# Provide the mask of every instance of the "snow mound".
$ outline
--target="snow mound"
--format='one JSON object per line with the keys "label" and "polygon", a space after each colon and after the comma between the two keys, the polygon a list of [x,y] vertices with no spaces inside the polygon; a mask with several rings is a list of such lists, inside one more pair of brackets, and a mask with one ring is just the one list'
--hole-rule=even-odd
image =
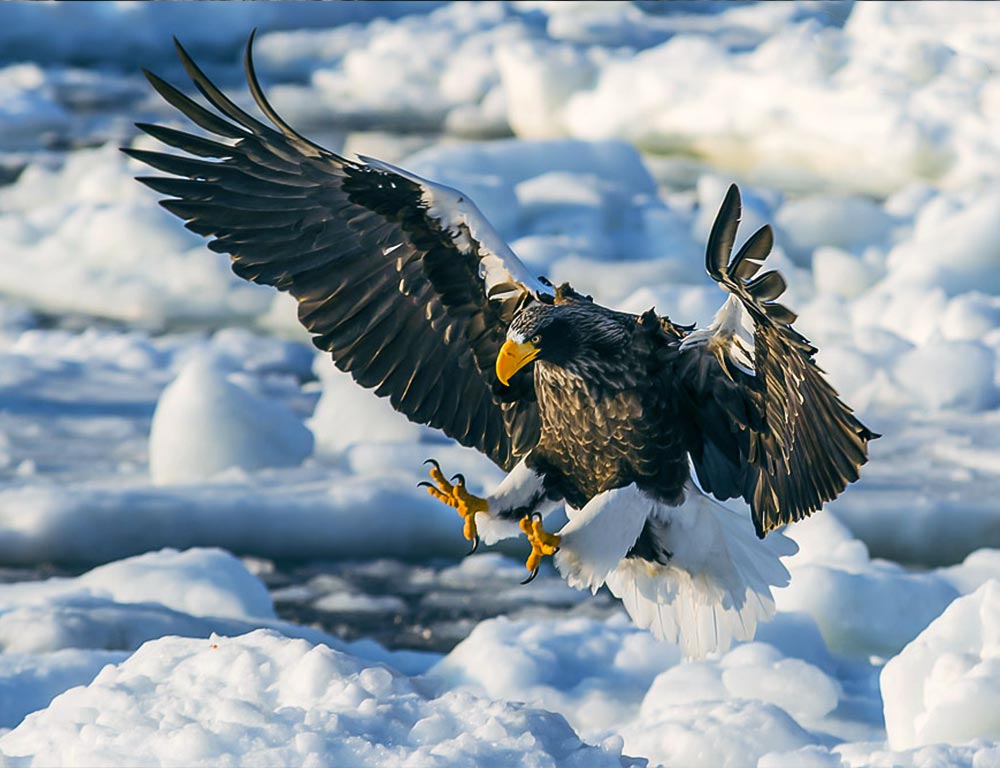
{"label": "snow mound", "polygon": [[181,552],[169,548],[100,566],[82,575],[75,583],[92,594],[105,593],[120,603],[141,603],[154,598],[160,604],[191,615],[228,617],[248,619],[276,619],[269,592],[259,579],[249,573],[243,563],[228,552],[218,549],[193,549]]}
{"label": "snow mound", "polygon": [[735,699],[727,701],[698,702],[664,709],[661,719],[644,719],[623,729],[622,734],[628,749],[635,753],[647,756],[654,762],[691,768],[740,768],[755,764],[759,757],[769,752],[792,750],[812,744],[813,738],[786,713],[774,705],[752,700]]}
{"label": "snow mound", "polygon": [[603,622],[587,618],[574,618],[557,621],[493,619],[478,623],[472,633],[427,673],[430,679],[451,688],[461,686],[496,699],[517,700],[562,713],[582,734],[598,734],[627,722],[637,714],[643,693],[660,672],[678,662],[680,658],[676,647],[656,641],[649,633],[638,629],[622,614]]}
{"label": "snow mound", "polygon": [[799,611],[813,616],[829,648],[845,655],[891,655],[897,653],[935,618],[960,592],[941,572],[912,573],[892,561],[871,560],[864,543],[854,538],[832,513],[825,511],[789,527],[786,533],[799,544],[800,552],[786,562],[792,577],[789,586],[775,593],[779,611]]}
{"label": "snow mound", "polygon": [[260,396],[227,378],[224,369],[207,356],[199,356],[185,366],[174,381],[162,393],[152,420],[149,449],[151,478],[156,485],[192,483],[210,478],[224,470],[236,467],[247,471],[268,467],[297,466],[313,452],[313,435],[299,417],[283,402]]}
{"label": "snow mound", "polygon": [[675,666],[658,676],[645,696],[641,710],[641,718],[648,720],[663,719],[675,707],[684,707],[703,702],[740,699],[755,700],[772,704],[782,709],[800,723],[816,723],[837,706],[841,693],[838,682],[814,665],[797,658],[787,658],[774,646],[757,641],[736,647],[719,660],[693,662]]}
{"label": "snow mound", "polygon": [[559,715],[479,698],[465,691],[429,696],[408,677],[328,648],[263,630],[234,638],[216,636],[198,640],[170,637],[147,643],[121,665],[106,667],[89,686],[70,690],[0,739],[0,748],[7,756],[30,756],[25,765],[205,765],[240,764],[320,766],[452,765],[509,766],[530,752],[534,765],[573,768],[626,765],[620,752],[585,745]]}
{"label": "snow mound", "polygon": [[881,685],[889,744],[894,749],[907,749],[942,742],[958,744],[978,738],[1000,740],[1000,581],[990,580],[975,592],[955,601],[911,643],[885,665],[881,675]]}

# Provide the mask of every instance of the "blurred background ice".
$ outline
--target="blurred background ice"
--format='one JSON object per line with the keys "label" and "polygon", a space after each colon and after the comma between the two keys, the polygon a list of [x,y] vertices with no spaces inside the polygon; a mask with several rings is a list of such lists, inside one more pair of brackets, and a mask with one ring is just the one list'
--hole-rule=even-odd
{"label": "blurred background ice", "polygon": [[[1000,7],[992,3],[794,2],[0,3],[0,564],[0,716],[2,764],[225,762],[512,765],[530,753],[539,765],[668,764],[722,766],[1000,765],[999,635],[1000,579]],[[144,170],[116,150],[139,139],[132,122],[183,123],[146,85],[141,67],[185,85],[170,39],[176,34],[213,78],[246,105],[240,49],[257,26],[257,70],[279,113],[330,149],[377,156],[467,191],[531,268],[631,312],[654,307],[681,323],[707,322],[722,298],[701,267],[705,238],[728,183],[745,192],[744,235],[771,222],[799,328],[821,347],[819,361],[845,399],[880,433],[861,481],[819,515],[788,531],[801,545],[776,617],[752,643],[694,665],[629,625],[611,598],[574,593],[550,573],[522,589],[518,547],[463,560],[458,517],[413,488],[429,455],[488,490],[501,476],[485,459],[407,421],[338,372],[307,341],[288,298],[242,282],[131,178]]]}

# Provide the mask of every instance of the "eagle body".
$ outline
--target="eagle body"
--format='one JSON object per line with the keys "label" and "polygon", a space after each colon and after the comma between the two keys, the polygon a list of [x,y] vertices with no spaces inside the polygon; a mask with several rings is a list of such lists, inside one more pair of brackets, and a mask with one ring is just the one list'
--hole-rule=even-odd
{"label": "eagle body", "polygon": [[659,500],[674,504],[681,502],[689,471],[678,406],[669,386],[671,347],[680,340],[668,338],[657,326],[648,330],[636,316],[612,312],[589,303],[574,302],[566,314],[593,315],[622,328],[621,338],[607,348],[574,353],[575,362],[567,367],[541,359],[535,361],[534,384],[540,419],[540,440],[527,458],[528,465],[538,469],[544,476],[546,484],[570,504],[579,508],[601,493],[633,483]]}
{"label": "eagle body", "polygon": [[[165,197],[160,204],[208,241],[209,249],[230,255],[236,275],[290,293],[298,303],[299,320],[336,365],[414,422],[429,425],[494,460],[508,475],[485,499],[470,495],[460,475],[450,482],[435,463],[428,491],[464,516],[466,538],[490,542],[524,533],[532,547],[529,570],[548,554],[569,584],[594,591],[607,584],[636,622],[694,657],[753,636],[757,624],[774,614],[773,590],[790,578],[780,559],[796,549],[779,529],[815,512],[857,479],[874,435],[845,406],[814,363],[815,348],[793,328],[796,315],[778,301],[786,286],[779,272],[761,270],[774,242],[770,227],[763,227],[734,249],[742,204],[735,184],[724,197],[706,248],[706,272],[727,295],[712,323],[703,328],[680,326],[651,310],[641,315],[621,313],[530,273],[465,194],[370,157],[341,157],[298,134],[270,105],[253,70],[252,35],[245,56],[247,86],[266,123],[225,96],[177,43],[184,68],[208,107],[147,71],[152,88],[201,130],[194,132],[143,123],[138,128],[179,153],[123,148],[129,156],[165,174],[138,179]],[[543,530],[546,516],[564,504],[569,520],[555,535]],[[731,498],[745,501],[749,516],[721,505]]]}

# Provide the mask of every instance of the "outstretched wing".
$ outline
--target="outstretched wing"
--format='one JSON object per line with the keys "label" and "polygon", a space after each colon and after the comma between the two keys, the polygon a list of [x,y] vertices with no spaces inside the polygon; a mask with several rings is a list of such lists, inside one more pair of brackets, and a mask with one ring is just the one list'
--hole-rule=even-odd
{"label": "outstretched wing", "polygon": [[537,407],[526,376],[509,391],[497,384],[493,364],[512,316],[522,304],[544,297],[550,289],[531,276],[470,200],[458,191],[428,181],[374,159],[346,160],[300,136],[278,115],[265,98],[253,68],[251,34],[245,57],[246,76],[253,99],[272,125],[268,125],[239,108],[210,81],[177,42],[178,55],[196,87],[217,112],[205,108],[153,74],[145,74],[156,91],[194,123],[220,139],[202,137],[163,126],[138,124],[144,132],[187,155],[124,149],[127,154],[173,177],[143,177],[138,180],[169,197],[160,204],[185,221],[188,229],[212,239],[209,248],[232,256],[234,271],[243,278],[290,292],[298,301],[298,315],[319,348],[330,351],[336,365],[414,421],[438,428],[461,443],[478,449],[507,470],[538,441]]}
{"label": "outstretched wing", "polygon": [[777,526],[802,519],[842,492],[848,483],[858,479],[860,466],[867,461],[867,441],[879,437],[859,422],[822,375],[813,359],[816,349],[791,326],[797,316],[777,301],[787,285],[779,272],[770,271],[757,275],[774,242],[769,226],[757,231],[730,259],[741,214],[739,191],[734,184],[728,191],[709,237],[706,259],[707,271],[730,295],[710,326],[687,335],[680,344],[679,389],[688,406],[689,448],[701,487],[723,500],[741,495],[750,505],[757,534],[761,537]]}

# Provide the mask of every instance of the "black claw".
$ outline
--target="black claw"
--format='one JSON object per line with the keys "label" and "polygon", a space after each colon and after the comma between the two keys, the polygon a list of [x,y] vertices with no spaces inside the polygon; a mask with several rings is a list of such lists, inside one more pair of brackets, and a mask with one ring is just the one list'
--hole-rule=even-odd
{"label": "black claw", "polygon": [[480,543],[480,539],[477,533],[474,537],[471,549],[466,553],[466,557],[467,557],[473,554],[478,550]]}
{"label": "black claw", "polygon": [[535,579],[538,574],[540,568],[534,568],[530,573],[528,577],[519,584],[526,585],[530,583]]}
{"label": "black claw", "polygon": [[465,480],[464,476],[460,473],[456,473],[451,479],[450,481],[453,485],[458,479],[458,485],[465,486]]}
{"label": "black claw", "polygon": [[417,483],[417,488],[421,487],[436,488],[433,484],[427,481],[422,481]]}
{"label": "black claw", "polygon": [[542,521],[542,514],[536,511],[532,511],[529,516],[532,521]]}
{"label": "black claw", "polygon": [[435,469],[440,472],[441,468],[438,462],[434,458],[429,458],[422,463],[425,465],[430,464],[434,466]]}

